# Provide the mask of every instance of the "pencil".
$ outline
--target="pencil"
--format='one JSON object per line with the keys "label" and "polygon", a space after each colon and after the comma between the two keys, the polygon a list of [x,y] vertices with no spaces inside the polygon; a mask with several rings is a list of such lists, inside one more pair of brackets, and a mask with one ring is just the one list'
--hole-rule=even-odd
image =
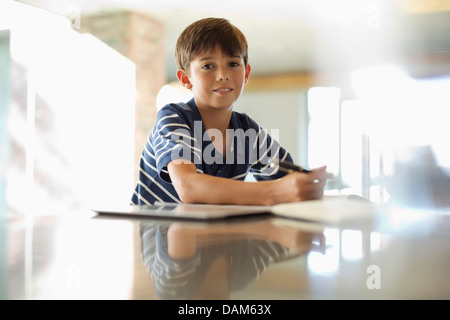
{"label": "pencil", "polygon": [[[290,162],[283,161],[279,161],[278,164],[279,170],[281,170],[288,173],[297,172],[308,173],[312,171],[302,168],[302,167]],[[273,162],[269,165],[272,167],[276,167],[278,165],[277,164]]]}

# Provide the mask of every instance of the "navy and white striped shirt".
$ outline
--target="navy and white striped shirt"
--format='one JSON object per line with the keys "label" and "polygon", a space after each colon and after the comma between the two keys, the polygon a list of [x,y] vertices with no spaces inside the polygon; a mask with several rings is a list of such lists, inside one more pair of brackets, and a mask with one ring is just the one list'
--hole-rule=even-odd
{"label": "navy and white striped shirt", "polygon": [[249,172],[258,180],[277,179],[285,175],[285,173],[270,167],[270,161],[274,159],[292,161],[290,154],[251,118],[245,114],[233,111],[231,118],[231,129],[227,130],[227,134],[233,135],[233,141],[229,152],[226,157],[215,149],[210,137],[221,133],[213,130],[205,130],[199,111],[193,99],[186,103],[170,104],[163,107],[158,113],[156,123],[143,151],[140,160],[139,180],[132,198],[132,203],[138,205],[148,205],[158,202],[181,202],[168,173],[167,164],[176,159],[185,159],[195,164],[198,173],[239,180],[244,180]]}

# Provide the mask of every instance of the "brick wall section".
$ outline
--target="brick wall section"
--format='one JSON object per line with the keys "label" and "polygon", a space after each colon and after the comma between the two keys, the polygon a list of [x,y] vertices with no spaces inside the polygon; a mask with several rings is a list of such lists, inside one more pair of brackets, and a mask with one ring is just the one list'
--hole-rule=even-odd
{"label": "brick wall section", "polygon": [[118,11],[89,16],[82,16],[81,23],[81,32],[88,32],[119,52],[133,62],[136,67],[136,98],[135,121],[135,181],[137,181],[138,163],[143,148],[154,125],[157,111],[156,106],[156,99],[158,91],[167,81],[164,38],[164,27],[160,22],[147,15],[129,11]]}

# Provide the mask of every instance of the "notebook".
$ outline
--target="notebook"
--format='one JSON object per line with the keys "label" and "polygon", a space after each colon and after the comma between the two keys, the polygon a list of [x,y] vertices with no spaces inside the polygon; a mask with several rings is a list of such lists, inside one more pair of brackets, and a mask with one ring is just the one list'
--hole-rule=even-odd
{"label": "notebook", "polygon": [[99,215],[105,216],[106,215],[145,218],[182,219],[199,220],[210,220],[225,219],[233,217],[264,215],[274,215],[285,218],[326,223],[340,223],[346,221],[355,221],[369,219],[373,217],[377,210],[376,205],[368,201],[346,196],[326,196],[323,199],[289,203],[270,206],[225,205],[197,204],[181,204],[171,203],[157,204],[145,206],[131,206],[119,209],[111,209],[93,210]]}
{"label": "notebook", "polygon": [[111,215],[118,216],[139,217],[143,218],[147,217],[171,219],[185,219],[206,220],[223,219],[233,217],[252,215],[270,214],[271,207],[261,206],[231,205],[192,204],[162,203],[157,203],[153,205],[135,206],[131,206],[123,208],[119,208],[95,210],[99,215]]}

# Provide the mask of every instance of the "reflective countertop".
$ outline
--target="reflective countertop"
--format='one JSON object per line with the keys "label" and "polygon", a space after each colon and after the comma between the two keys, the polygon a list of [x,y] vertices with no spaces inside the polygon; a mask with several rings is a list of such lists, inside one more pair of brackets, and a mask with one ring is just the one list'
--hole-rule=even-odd
{"label": "reflective countertop", "polygon": [[444,212],[407,210],[399,208],[391,208],[369,223],[346,225],[328,225],[271,216],[247,217],[217,222],[205,222],[99,217],[88,211],[84,212],[62,213],[58,215],[15,217],[0,221],[0,299],[229,299],[233,300],[256,299],[450,299],[450,215]]}

